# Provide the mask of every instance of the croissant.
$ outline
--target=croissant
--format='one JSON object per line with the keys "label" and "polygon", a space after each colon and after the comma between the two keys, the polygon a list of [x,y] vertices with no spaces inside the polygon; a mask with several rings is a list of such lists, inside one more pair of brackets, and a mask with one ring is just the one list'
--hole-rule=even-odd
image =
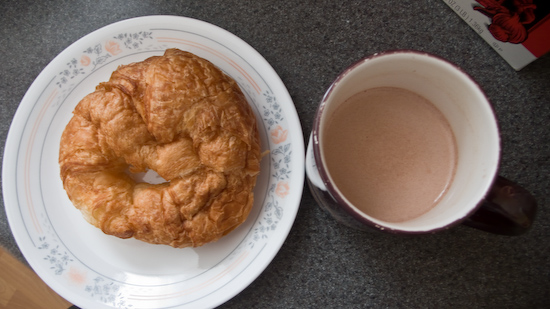
{"label": "croissant", "polygon": [[[199,246],[220,239],[245,221],[253,206],[253,191],[260,168],[260,141],[255,115],[236,82],[211,63],[191,53],[169,48],[162,56],[154,56],[143,61],[118,67],[107,82],[101,83],[78,103],[61,137],[59,157],[60,173],[64,188],[73,204],[88,222],[101,229],[104,233],[122,238],[133,238],[154,244],[164,244],[179,248]],[[132,174],[153,170],[166,181],[158,184],[136,181]]]}

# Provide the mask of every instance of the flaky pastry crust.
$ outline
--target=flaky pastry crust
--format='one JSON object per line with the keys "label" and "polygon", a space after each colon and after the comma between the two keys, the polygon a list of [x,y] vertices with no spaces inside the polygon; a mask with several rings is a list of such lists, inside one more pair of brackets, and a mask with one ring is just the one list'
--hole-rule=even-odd
{"label": "flaky pastry crust", "polygon": [[[94,92],[86,96],[76,107],[72,118],[62,134],[59,159],[61,176],[65,190],[75,207],[80,210],[86,220],[106,233],[122,238],[132,237],[146,242],[180,247],[199,246],[219,239],[245,221],[253,205],[253,190],[260,167],[260,144],[255,116],[236,82],[208,61],[190,53],[175,49],[168,49],[163,56],[151,57],[142,62],[121,66],[113,73],[108,82],[99,84]],[[129,174],[145,171],[151,168],[168,182],[159,184],[136,182]]]}

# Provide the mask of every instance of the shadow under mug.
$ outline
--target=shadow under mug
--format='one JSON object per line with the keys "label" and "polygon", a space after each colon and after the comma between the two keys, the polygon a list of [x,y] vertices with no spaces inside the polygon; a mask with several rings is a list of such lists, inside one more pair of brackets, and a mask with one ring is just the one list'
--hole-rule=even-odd
{"label": "shadow under mug", "polygon": [[[493,110],[484,93],[476,82],[458,67],[439,57],[422,52],[401,50],[381,53],[362,59],[341,73],[326,92],[317,110],[306,156],[306,172],[308,184],[316,201],[338,221],[348,226],[360,229],[375,229],[392,233],[415,234],[432,233],[452,227],[460,223],[494,233],[508,235],[519,235],[531,228],[536,212],[536,201],[528,191],[497,174],[500,155],[500,140],[497,121]],[[388,222],[379,220],[362,212],[346,199],[331,179],[330,172],[326,167],[322,150],[323,134],[328,118],[336,108],[354,94],[376,87],[397,87],[417,93],[432,102],[446,117],[454,133],[458,151],[456,171],[452,182],[445,195],[434,208],[419,217],[402,222]]]}

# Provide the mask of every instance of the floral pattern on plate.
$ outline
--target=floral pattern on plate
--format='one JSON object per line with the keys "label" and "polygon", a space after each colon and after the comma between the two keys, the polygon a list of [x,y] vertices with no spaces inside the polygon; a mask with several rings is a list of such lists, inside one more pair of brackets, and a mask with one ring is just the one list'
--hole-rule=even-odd
{"label": "floral pattern on plate", "polygon": [[[303,182],[302,157],[303,143],[300,126],[290,97],[274,71],[262,72],[250,65],[248,56],[220,41],[228,34],[220,29],[199,21],[178,17],[167,18],[189,25],[209,28],[193,32],[184,27],[167,26],[166,17],[146,17],[141,19],[163,25],[152,27],[136,19],[114,25],[98,30],[102,35],[92,42],[87,36],[67,49],[62,58],[55,58],[39,77],[51,82],[31,86],[29,92],[36,94],[20,104],[28,109],[21,119],[14,119],[24,132],[18,136],[20,147],[6,145],[17,150],[15,157],[5,156],[4,161],[24,162],[12,169],[17,180],[13,191],[17,201],[27,201],[27,205],[11,202],[8,219],[22,223],[12,229],[20,246],[32,265],[46,282],[63,288],[58,293],[77,304],[119,308],[217,305],[233,296],[254,280],[277,252],[292,225],[300,199]],[[49,171],[58,150],[50,140],[56,140],[60,130],[59,119],[67,119],[68,99],[77,96],[83,97],[81,86],[110,66],[124,64],[135,58],[143,59],[153,54],[160,54],[168,47],[184,49],[209,59],[237,80],[256,112],[264,149],[269,151],[262,161],[262,183],[248,225],[242,229],[226,247],[221,259],[206,270],[192,269],[193,276],[144,276],[132,273],[127,278],[124,271],[112,276],[107,270],[111,265],[95,265],[86,262],[86,257],[63,232],[63,228],[57,220],[57,201],[51,201],[50,192],[57,190],[60,197],[65,194],[62,188],[32,175],[56,174]],[[203,250],[219,250],[214,245]],[[40,257],[32,258],[37,252]]]}

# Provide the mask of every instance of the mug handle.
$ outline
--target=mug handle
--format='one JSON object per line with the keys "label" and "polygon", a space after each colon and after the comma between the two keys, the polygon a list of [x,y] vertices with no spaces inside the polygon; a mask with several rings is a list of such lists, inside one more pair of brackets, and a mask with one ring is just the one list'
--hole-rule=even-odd
{"label": "mug handle", "polygon": [[498,175],[490,190],[484,200],[480,202],[478,210],[468,217],[462,224],[496,234],[507,235],[513,236],[522,234],[529,230],[534,221],[537,207],[536,200],[527,190],[513,182]]}

